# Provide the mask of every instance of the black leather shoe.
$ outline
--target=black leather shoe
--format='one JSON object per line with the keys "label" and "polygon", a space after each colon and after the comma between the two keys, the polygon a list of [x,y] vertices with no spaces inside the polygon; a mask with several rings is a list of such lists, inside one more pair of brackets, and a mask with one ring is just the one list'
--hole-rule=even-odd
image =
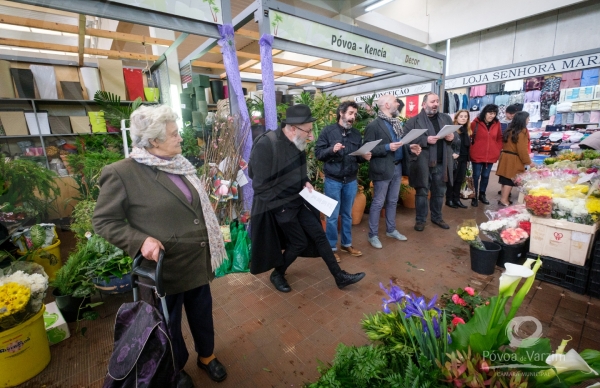
{"label": "black leather shoe", "polygon": [[479,198],[478,198],[483,204],[488,205],[491,203],[487,200],[486,195],[485,193],[479,193]]}
{"label": "black leather shoe", "polygon": [[453,208],[458,208],[457,204],[453,201],[446,201],[446,206]]}
{"label": "black leather shoe", "polygon": [[459,208],[468,208],[468,207],[464,205],[461,201],[462,200],[458,200],[453,203]]}
{"label": "black leather shoe", "polygon": [[448,229],[450,228],[448,224],[447,224],[442,220],[432,220],[431,222],[436,225],[443,229]]}
{"label": "black leather shoe", "polygon": [[338,274],[334,276],[336,284],[339,289],[342,289],[347,286],[356,283],[365,277],[365,273],[361,272],[354,274],[350,274],[345,271],[341,270]]}
{"label": "black leather shoe", "polygon": [[190,376],[183,370],[181,370],[179,376],[177,383],[177,388],[194,388],[194,385],[192,380]]}
{"label": "black leather shoe", "polygon": [[425,227],[425,223],[419,222],[417,222],[414,227],[415,230],[418,231],[423,231]]}
{"label": "black leather shoe", "polygon": [[209,376],[213,381],[220,382],[226,379],[227,373],[225,367],[219,362],[217,358],[210,361],[208,365],[203,364],[198,357],[197,363],[198,367],[206,371]]}
{"label": "black leather shoe", "polygon": [[477,198],[473,198],[471,202],[471,206],[474,207],[478,207],[478,202]]}
{"label": "black leather shoe", "polygon": [[273,270],[270,276],[270,280],[271,282],[278,291],[282,292],[287,293],[291,291],[291,288],[287,282],[284,276],[281,274],[276,269],[274,270]]}

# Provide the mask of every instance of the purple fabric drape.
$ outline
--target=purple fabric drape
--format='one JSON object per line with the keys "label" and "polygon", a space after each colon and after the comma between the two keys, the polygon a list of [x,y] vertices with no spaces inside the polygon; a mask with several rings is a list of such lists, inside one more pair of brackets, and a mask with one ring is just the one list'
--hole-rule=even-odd
{"label": "purple fabric drape", "polygon": [[267,130],[277,130],[277,116],[274,79],[272,55],[272,45],[275,38],[269,34],[263,34],[259,41],[261,61],[261,66],[263,89],[263,98],[265,117],[265,125]]}
{"label": "purple fabric drape", "polygon": [[[236,52],[234,37],[234,27],[230,24],[218,25],[218,29],[221,37],[218,42],[223,56],[223,60],[228,79],[228,87],[235,92],[241,118],[240,138],[237,140],[243,143],[242,156],[245,161],[249,160],[252,144],[252,134],[250,128],[250,121],[245,98],[243,93],[239,68]],[[248,179],[249,183],[243,187],[244,210],[250,210],[252,206],[253,194],[252,183],[248,175],[247,168],[244,173]],[[246,138],[242,138],[241,134],[245,134]]]}

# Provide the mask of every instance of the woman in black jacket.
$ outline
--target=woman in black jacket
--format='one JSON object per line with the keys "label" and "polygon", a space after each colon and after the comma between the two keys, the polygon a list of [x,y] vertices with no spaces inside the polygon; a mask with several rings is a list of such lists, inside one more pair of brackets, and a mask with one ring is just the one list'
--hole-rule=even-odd
{"label": "woman in black jacket", "polygon": [[469,112],[466,110],[459,110],[454,117],[454,125],[461,125],[463,126],[457,131],[460,139],[460,150],[455,150],[453,156],[455,160],[454,179],[453,185],[447,184],[446,201],[446,205],[453,208],[468,208],[460,201],[460,190],[465,178],[467,167],[469,160],[469,153],[471,130],[469,124]]}

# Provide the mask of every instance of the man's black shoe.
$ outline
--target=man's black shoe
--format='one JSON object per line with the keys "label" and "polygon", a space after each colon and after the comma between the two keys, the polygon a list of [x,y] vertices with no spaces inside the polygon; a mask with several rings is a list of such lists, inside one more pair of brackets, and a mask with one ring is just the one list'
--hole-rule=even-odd
{"label": "man's black shoe", "polygon": [[485,193],[479,193],[479,198],[478,198],[483,204],[488,205],[491,203],[487,200],[486,195]]}
{"label": "man's black shoe", "polygon": [[458,208],[458,205],[453,201],[446,201],[446,206],[453,208]]}
{"label": "man's black shoe", "polygon": [[179,376],[177,383],[177,388],[194,388],[194,385],[192,380],[190,376],[183,370],[181,370]]}
{"label": "man's black shoe", "polygon": [[478,207],[478,202],[477,198],[473,198],[471,202],[471,206],[474,207]]}
{"label": "man's black shoe", "polygon": [[270,276],[270,280],[271,282],[278,291],[282,292],[287,293],[291,291],[291,288],[287,282],[284,276],[277,271],[278,270],[274,269]]}
{"label": "man's black shoe", "polygon": [[206,365],[201,362],[198,357],[197,363],[198,367],[206,371],[210,378],[214,381],[219,382],[223,381],[227,377],[227,373],[225,367],[219,362],[217,358],[215,358]]}
{"label": "man's black shoe", "polygon": [[469,208],[463,204],[460,199],[454,202],[454,204],[459,208]]}
{"label": "man's black shoe", "polygon": [[441,228],[444,229],[448,229],[450,228],[448,224],[447,224],[442,220],[432,220],[431,222],[435,224]]}
{"label": "man's black shoe", "polygon": [[415,230],[418,231],[423,231],[425,227],[425,223],[419,222],[417,222],[414,227]]}
{"label": "man's black shoe", "polygon": [[365,277],[365,273],[363,272],[358,273],[354,274],[350,274],[345,271],[341,270],[338,274],[334,276],[336,284],[340,290],[347,286],[356,283]]}

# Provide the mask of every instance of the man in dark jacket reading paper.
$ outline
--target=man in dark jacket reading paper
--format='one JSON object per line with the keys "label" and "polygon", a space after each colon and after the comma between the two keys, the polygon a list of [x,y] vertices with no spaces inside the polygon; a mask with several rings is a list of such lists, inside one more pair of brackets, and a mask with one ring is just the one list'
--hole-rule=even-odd
{"label": "man in dark jacket reading paper", "polygon": [[362,280],[364,273],[350,274],[342,270],[336,260],[321,225],[318,213],[299,194],[304,188],[310,191],[314,189],[307,176],[306,155],[305,149],[308,143],[314,139],[312,129],[315,120],[309,107],[301,103],[288,108],[284,127],[274,131],[268,131],[256,139],[249,159],[249,174],[253,182],[254,195],[251,216],[251,232],[252,246],[250,270],[254,274],[262,273],[274,268],[269,279],[279,292],[290,292],[291,288],[284,277],[287,268],[312,245],[325,262],[339,289]]}

